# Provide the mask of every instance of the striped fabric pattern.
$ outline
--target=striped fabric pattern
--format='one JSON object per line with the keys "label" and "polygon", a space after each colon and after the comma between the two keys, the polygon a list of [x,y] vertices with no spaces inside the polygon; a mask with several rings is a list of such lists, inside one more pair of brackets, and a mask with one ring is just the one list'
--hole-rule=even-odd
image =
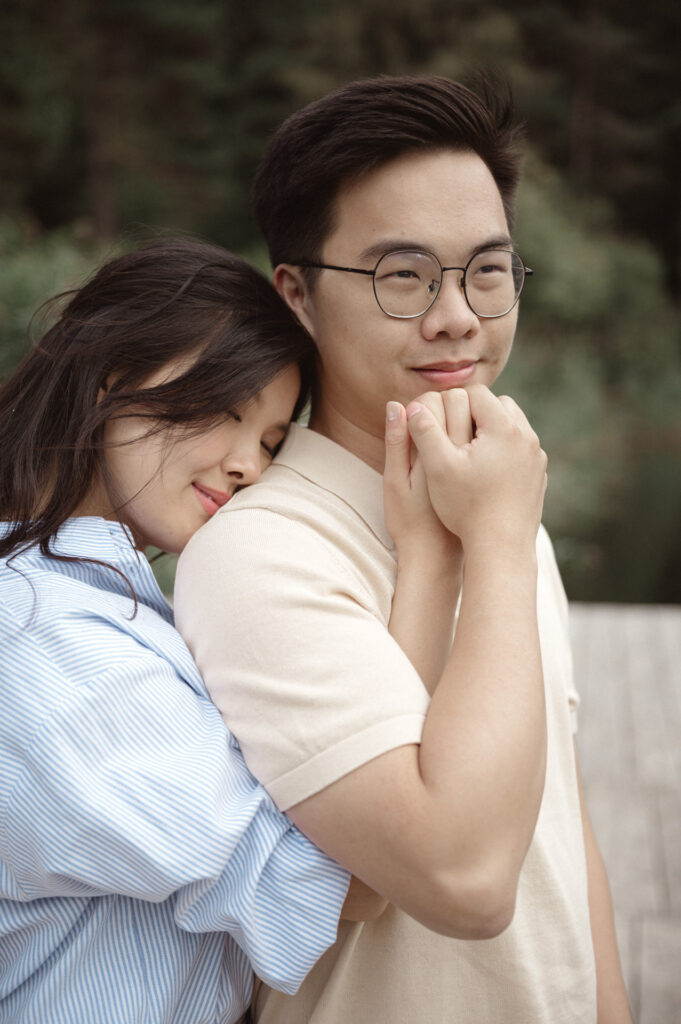
{"label": "striped fabric pattern", "polygon": [[34,547],[0,568],[0,1024],[226,1024],[237,1021],[250,1000],[253,967],[268,984],[291,993],[334,938],[349,876],[305,839],[276,808],[245,766],[241,752],[213,706],[147,562],[135,549],[124,526],[95,518],[81,518],[66,523],[53,546],[57,553],[101,560],[123,572],[139,597],[137,614],[126,581],[111,568],[85,562],[67,563],[46,559]]}

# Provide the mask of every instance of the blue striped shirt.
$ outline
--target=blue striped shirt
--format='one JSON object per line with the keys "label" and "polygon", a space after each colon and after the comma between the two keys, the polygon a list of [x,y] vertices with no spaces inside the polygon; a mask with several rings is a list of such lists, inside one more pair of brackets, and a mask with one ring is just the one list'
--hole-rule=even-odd
{"label": "blue striped shirt", "polygon": [[34,546],[0,569],[0,1024],[228,1024],[239,1019],[251,995],[251,965],[268,984],[291,993],[334,938],[349,876],[314,847],[276,808],[247,770],[240,751],[211,701],[146,560],[134,550],[125,527],[95,517],[65,523],[53,548],[62,554],[99,559],[124,572],[139,597],[137,615],[126,582],[109,567],[46,560]]}

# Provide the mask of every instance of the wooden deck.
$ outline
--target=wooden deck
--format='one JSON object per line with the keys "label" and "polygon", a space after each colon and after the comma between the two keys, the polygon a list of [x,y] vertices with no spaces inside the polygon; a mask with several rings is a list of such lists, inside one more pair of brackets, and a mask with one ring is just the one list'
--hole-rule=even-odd
{"label": "wooden deck", "polygon": [[681,1024],[681,607],[572,604],[571,609],[575,675],[582,699],[578,745],[589,810],[610,878],[623,968],[636,1024]]}

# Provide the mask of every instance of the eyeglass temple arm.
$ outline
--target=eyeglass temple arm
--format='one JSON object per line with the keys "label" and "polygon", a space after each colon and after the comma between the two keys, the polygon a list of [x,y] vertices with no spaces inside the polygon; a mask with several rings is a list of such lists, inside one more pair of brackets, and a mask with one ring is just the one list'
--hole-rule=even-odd
{"label": "eyeglass temple arm", "polygon": [[299,262],[294,264],[302,268],[319,269],[330,269],[339,271],[350,272],[370,276],[374,275],[375,271],[356,268],[345,267],[333,265],[315,263]]}
{"label": "eyeglass temple arm", "polygon": [[[317,269],[328,269],[359,274],[369,276],[374,276],[375,270],[369,270],[325,264],[302,262],[296,262],[296,265],[302,268]],[[524,272],[526,276],[533,276],[534,270],[524,265]],[[442,271],[457,270],[465,271],[463,267],[442,267]]]}

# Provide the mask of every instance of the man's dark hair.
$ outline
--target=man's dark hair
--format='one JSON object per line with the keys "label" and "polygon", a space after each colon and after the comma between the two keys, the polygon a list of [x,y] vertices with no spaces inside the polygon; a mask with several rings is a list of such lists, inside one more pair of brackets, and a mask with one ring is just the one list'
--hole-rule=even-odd
{"label": "man's dark hair", "polygon": [[323,243],[333,229],[334,202],[342,186],[406,153],[450,150],[475,152],[489,168],[499,189],[509,226],[513,225],[515,196],[520,170],[519,143],[522,129],[515,123],[513,104],[508,87],[496,88],[480,75],[474,90],[444,77],[383,77],[354,82],[314,102],[287,118],[275,133],[260,164],[253,188],[254,212],[269,248],[271,263],[319,260]]}

